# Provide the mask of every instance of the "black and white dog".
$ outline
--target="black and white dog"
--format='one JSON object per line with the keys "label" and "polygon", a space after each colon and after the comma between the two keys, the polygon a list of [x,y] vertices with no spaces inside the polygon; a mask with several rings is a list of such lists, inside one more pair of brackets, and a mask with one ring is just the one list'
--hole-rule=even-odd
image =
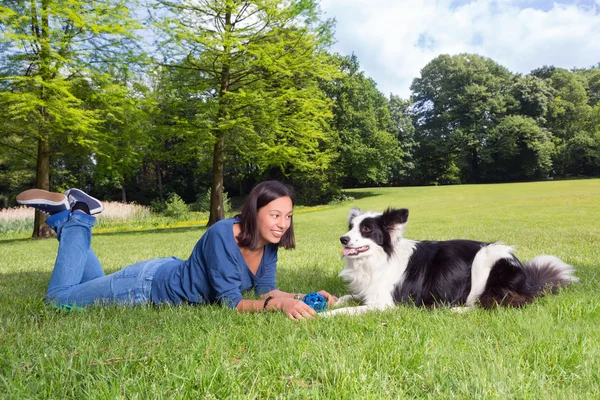
{"label": "black and white dog", "polygon": [[524,265],[512,254],[513,248],[500,243],[489,243],[467,240],[429,241],[414,241],[403,238],[403,232],[408,219],[408,209],[387,209],[384,213],[366,212],[353,208],[349,216],[350,230],[340,238],[346,265],[339,275],[347,282],[351,294],[342,297],[339,304],[349,300],[359,300],[362,306],[333,309],[321,315],[328,316],[339,314],[360,314],[373,309],[381,310],[398,303],[406,303],[418,306],[450,305],[457,311],[463,311],[478,305],[485,308],[491,308],[499,305],[510,306],[522,306],[548,291],[555,292],[558,287],[567,285],[578,280],[574,275],[574,268],[553,256],[545,255],[538,256]]}

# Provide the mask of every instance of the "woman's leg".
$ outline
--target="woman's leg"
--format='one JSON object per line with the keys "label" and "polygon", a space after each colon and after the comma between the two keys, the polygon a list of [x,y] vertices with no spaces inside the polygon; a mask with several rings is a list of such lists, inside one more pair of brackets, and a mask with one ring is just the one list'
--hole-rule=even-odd
{"label": "woman's leg", "polygon": [[91,247],[88,251],[87,261],[84,269],[81,281],[80,283],[82,283],[105,276],[103,269],[97,257]]}
{"label": "woman's leg", "polygon": [[[90,247],[91,239],[91,229],[95,221],[95,217],[81,212],[74,212],[64,211],[53,215],[47,219],[48,225],[54,229],[59,240],[59,248],[54,268],[48,288],[46,298],[48,300],[57,299],[62,292],[82,282],[91,251]],[[99,265],[96,257],[90,259],[92,264],[89,271],[85,277],[88,278],[94,275],[98,275],[97,269]]]}
{"label": "woman's leg", "polygon": [[151,303],[151,289],[153,276],[158,268],[165,263],[172,262],[174,257],[147,260],[129,266],[117,272],[65,288],[56,292],[51,297],[47,296],[47,300],[56,304],[84,306],[95,304],[106,304],[137,305]]}
{"label": "woman's leg", "polygon": [[[83,283],[93,279],[101,277],[105,275],[102,267],[97,257],[91,247],[88,249],[86,262],[83,271],[82,277],[79,283]],[[47,223],[55,232],[60,243],[62,236],[62,229],[65,223],[69,221],[70,212],[66,212],[53,215],[47,219]]]}
{"label": "woman's leg", "polygon": [[91,229],[95,221],[95,217],[82,212],[56,214],[47,219],[47,223],[55,230],[60,243],[55,267],[49,284],[46,301],[60,305],[73,305],[84,306],[96,303],[114,303],[128,305],[138,305],[150,302],[151,282],[157,268],[167,262],[172,262],[175,258],[165,258],[153,259],[137,263],[112,274],[105,276],[94,252],[90,249],[91,237]]}

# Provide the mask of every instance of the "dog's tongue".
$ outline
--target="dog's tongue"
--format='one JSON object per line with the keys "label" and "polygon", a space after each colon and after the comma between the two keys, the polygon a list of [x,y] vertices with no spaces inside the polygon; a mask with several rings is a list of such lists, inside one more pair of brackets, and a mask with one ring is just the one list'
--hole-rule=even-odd
{"label": "dog's tongue", "polygon": [[343,249],[343,256],[347,256],[351,254],[357,254],[357,250],[353,248],[350,248],[346,247],[344,248]]}

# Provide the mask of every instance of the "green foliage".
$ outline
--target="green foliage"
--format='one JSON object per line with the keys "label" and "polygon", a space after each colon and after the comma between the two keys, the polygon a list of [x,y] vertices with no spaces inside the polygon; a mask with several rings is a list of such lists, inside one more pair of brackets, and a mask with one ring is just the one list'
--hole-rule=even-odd
{"label": "green foliage", "polygon": [[317,78],[326,78],[335,71],[325,62],[323,49],[331,40],[330,21],[322,21],[315,0],[248,2],[213,0],[204,2],[157,0],[160,9],[157,26],[167,39],[162,44],[162,50],[172,62],[171,67],[184,69],[189,72],[196,90],[195,97],[203,99],[204,103],[192,122],[209,134],[211,146],[203,151],[213,156],[211,189],[220,191],[214,194],[211,209],[211,221],[215,222],[222,207],[222,185],[225,168],[235,170],[234,175],[241,175],[248,164],[252,164],[259,174],[270,168],[276,168],[287,174],[294,171],[307,172],[326,169],[334,158],[326,131],[329,115],[327,100],[320,92],[316,84]]}
{"label": "green foliage", "polygon": [[401,161],[402,152],[396,136],[398,129],[391,117],[389,105],[387,99],[377,90],[375,82],[360,71],[357,59],[355,55],[348,57],[334,56],[334,60],[339,63],[342,76],[321,84],[324,91],[334,102],[333,112],[334,116],[332,127],[339,135],[338,150],[339,154],[338,167],[343,178],[344,186],[369,185],[386,183],[390,178],[392,168],[397,168]]}
{"label": "green foliage", "polygon": [[413,124],[410,111],[411,105],[411,101],[402,99],[396,95],[391,95],[389,101],[390,114],[396,133],[398,143],[402,152],[402,162],[391,165],[391,175],[388,182],[395,184],[399,184],[410,181],[411,176],[415,173],[415,164],[414,155],[418,144],[415,138],[415,128]]}
{"label": "green foliage", "polygon": [[[36,169],[36,186],[42,189],[50,189],[51,159],[57,149],[62,151],[75,150],[90,155],[103,140],[98,129],[106,115],[93,107],[88,107],[82,98],[77,96],[77,88],[85,85],[109,65],[132,60],[122,49],[127,48],[139,24],[132,18],[126,0],[101,0],[92,2],[79,0],[65,2],[53,0],[34,0],[26,2],[17,0],[6,0],[0,7],[0,45],[3,49],[0,76],[0,122],[7,122],[10,130],[6,135],[0,127],[0,146],[7,146],[15,135],[24,140],[17,150],[28,152],[35,147]],[[45,217],[38,213],[33,235],[47,236],[50,232],[41,225]],[[101,96],[103,92],[98,90],[95,96]]]}
{"label": "green foliage", "polygon": [[[191,211],[202,212],[210,212],[210,205],[211,193],[210,188],[207,189],[201,190],[197,197],[196,202],[192,203],[190,206]],[[232,210],[232,206],[228,196],[228,192],[223,192],[223,196],[224,214],[230,214]]]}
{"label": "green foliage", "polygon": [[500,122],[489,136],[484,150],[485,164],[483,174],[488,181],[503,181],[530,180],[544,178],[551,174],[552,166],[552,157],[554,146],[550,133],[539,126],[532,118],[521,116],[508,116]]}
{"label": "green foliage", "polygon": [[178,194],[174,193],[169,196],[169,197],[165,204],[165,208],[163,212],[165,216],[174,218],[179,219],[184,219],[188,217],[190,211],[188,206],[181,198]]}
{"label": "green foliage", "polygon": [[449,170],[452,162],[456,161],[456,166],[460,168],[462,181],[477,182],[481,179],[480,172],[480,160],[487,132],[499,122],[512,104],[513,98],[508,94],[512,78],[511,73],[505,68],[488,58],[472,54],[460,54],[455,56],[442,55],[436,58],[423,68],[421,77],[415,79],[412,85],[414,104],[414,121],[417,126],[419,142],[428,142],[424,147],[437,153],[435,159],[447,160],[443,166],[429,166],[428,155],[422,151],[418,156],[420,167],[426,170]]}

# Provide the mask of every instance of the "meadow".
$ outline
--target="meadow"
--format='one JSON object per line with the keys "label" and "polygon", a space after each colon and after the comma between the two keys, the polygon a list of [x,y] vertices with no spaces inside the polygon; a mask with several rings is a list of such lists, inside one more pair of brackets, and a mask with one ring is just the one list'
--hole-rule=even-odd
{"label": "meadow", "polygon": [[[191,307],[91,307],[81,311],[64,312],[42,302],[57,250],[57,240],[30,240],[26,234],[0,233],[0,398],[189,399],[261,399],[266,398],[359,399],[600,399],[600,279],[600,179],[491,185],[355,189],[346,193],[355,199],[332,205],[297,210],[294,216],[297,250],[279,252],[278,287],[291,293],[324,289],[336,295],[345,295],[345,285],[337,276],[343,266],[339,237],[347,231],[347,214],[351,207],[380,211],[389,206],[410,208],[410,216],[405,236],[414,240],[464,238],[486,241],[500,241],[515,246],[517,256],[524,261],[540,254],[552,254],[575,266],[581,281],[553,296],[547,296],[522,309],[480,310],[459,314],[444,308],[428,309],[403,306],[358,317],[341,317],[293,322],[280,313],[240,314],[219,306]],[[107,273],[143,259],[174,255],[185,259],[206,228],[200,223],[184,226],[156,226],[146,224],[131,230],[100,227],[94,233],[93,246]]]}

